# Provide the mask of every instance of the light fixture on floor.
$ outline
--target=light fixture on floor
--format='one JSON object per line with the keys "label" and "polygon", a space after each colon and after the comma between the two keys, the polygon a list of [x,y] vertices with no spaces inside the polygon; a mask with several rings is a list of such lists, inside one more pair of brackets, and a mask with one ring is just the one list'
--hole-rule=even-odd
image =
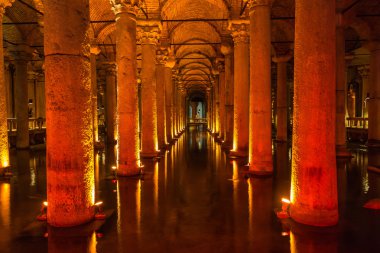
{"label": "light fixture on floor", "polygon": [[48,202],[46,201],[44,201],[41,208],[40,213],[37,217],[37,220],[40,221],[46,221],[47,219],[47,214]]}
{"label": "light fixture on floor", "polygon": [[290,204],[290,200],[286,199],[287,198],[282,198],[281,200],[282,206],[281,211],[277,211],[276,214],[278,218],[283,219],[289,218],[289,212],[288,214]]}
{"label": "light fixture on floor", "polygon": [[106,216],[104,212],[102,207],[103,203],[104,202],[100,201],[96,203],[95,204],[95,216],[94,216],[96,220],[103,220],[107,217]]}

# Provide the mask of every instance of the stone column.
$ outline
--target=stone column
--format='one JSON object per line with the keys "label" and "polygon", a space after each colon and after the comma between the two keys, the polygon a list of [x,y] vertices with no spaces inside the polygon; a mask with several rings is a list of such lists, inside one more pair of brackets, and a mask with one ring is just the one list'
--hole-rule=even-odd
{"label": "stone column", "polygon": [[98,93],[97,88],[97,79],[96,58],[97,56],[100,52],[100,48],[96,46],[92,45],[90,50],[91,54],[90,58],[91,66],[91,75],[92,93],[92,97],[93,115],[93,119],[94,137],[94,141],[95,143],[99,141],[98,130],[98,112],[97,93]]}
{"label": "stone column", "polygon": [[17,126],[16,149],[24,149],[29,148],[29,127],[28,104],[28,78],[27,65],[29,60],[31,56],[31,50],[28,46],[24,45],[20,45],[15,48],[11,50],[14,58],[15,72],[14,80],[15,94],[15,109],[17,121]]}
{"label": "stone column", "polygon": [[190,102],[191,110],[192,108],[192,113],[191,117],[194,121],[196,118],[197,112],[198,102]]}
{"label": "stone column", "polygon": [[225,70],[224,61],[219,60],[217,67],[219,74],[219,134],[218,138],[219,142],[224,140],[225,126],[225,97],[226,93],[225,84]]}
{"label": "stone column", "polygon": [[214,97],[213,104],[214,117],[213,120],[213,132],[214,136],[218,136],[219,134],[220,122],[220,118],[219,103],[220,105],[219,96],[219,72],[216,70],[214,70],[214,74],[215,76],[213,82],[213,99]]}
{"label": "stone column", "polygon": [[172,72],[172,68],[173,68],[175,64],[175,60],[171,59],[169,60],[168,60],[165,66],[164,72],[165,78],[165,89],[166,109],[166,128],[167,140],[170,144],[173,140],[174,135],[173,130],[173,91]]}
{"label": "stone column", "polygon": [[351,153],[347,150],[346,143],[346,79],[346,69],[345,50],[345,46],[344,27],[342,23],[342,14],[337,14],[336,39],[336,155],[340,157],[351,156]]}
{"label": "stone column", "polygon": [[166,82],[165,71],[165,66],[168,56],[168,52],[167,48],[161,48],[156,52],[157,64],[156,68],[157,102],[157,127],[158,147],[161,149],[166,149],[167,145],[166,118],[166,85],[165,80]]}
{"label": "stone column", "polygon": [[118,154],[118,159],[117,163],[118,169],[118,175],[125,176],[130,176],[140,174],[140,156],[139,133],[138,121],[139,117],[138,108],[138,88],[136,74],[137,65],[136,54],[136,16],[138,12],[140,1],[138,0],[129,1],[125,0],[110,0],[116,15],[116,53],[117,75],[117,116]]}
{"label": "stone column", "polygon": [[[6,89],[6,85],[7,85],[4,81],[4,66],[3,43],[3,28],[1,22],[0,27],[0,72],[1,70],[0,77],[0,135],[0,175],[2,175],[5,168],[10,165],[9,156],[8,131],[7,130],[7,106]],[[5,10],[5,8],[11,5],[15,0],[10,0],[6,1],[2,0],[0,3],[0,17],[2,21]]]}
{"label": "stone column", "polygon": [[271,28],[270,24],[271,20],[270,16],[271,10],[271,0],[249,0],[250,14],[250,85],[249,94],[250,94],[249,103],[249,169],[252,173],[259,174],[272,174],[273,170],[272,146],[271,102]]}
{"label": "stone column", "polygon": [[112,62],[103,63],[105,70],[105,101],[105,117],[106,133],[107,143],[112,145],[116,143],[117,138],[116,119],[116,109],[117,103],[116,99],[117,95],[116,88],[117,84],[116,83],[116,74],[117,76],[116,68],[116,64]]}
{"label": "stone column", "polygon": [[[362,66],[358,66],[357,69],[359,74],[362,79],[362,117],[368,119],[368,101],[369,97],[366,96],[369,94],[369,88],[368,86],[369,80],[370,66],[368,65],[360,65]],[[346,78],[347,71],[345,72],[345,76]],[[346,60],[346,66],[347,64],[347,58]],[[346,93],[344,94],[347,94],[347,90]]]}
{"label": "stone column", "polygon": [[233,54],[233,50],[228,44],[223,44],[220,51],[224,54],[225,58],[225,116],[224,123],[225,127],[223,148],[227,149],[227,150],[231,149],[233,141],[233,133],[234,125],[233,127],[234,117],[234,89],[233,60],[234,56]]}
{"label": "stone column", "polygon": [[230,153],[230,156],[245,157],[248,155],[249,125],[249,32],[249,21],[245,20],[235,20],[229,22],[229,28],[234,41],[234,121],[233,144],[233,148]]}
{"label": "stone column", "polygon": [[368,101],[368,147],[380,147],[380,42],[376,41],[371,43],[370,48],[371,53],[370,60],[370,80],[369,95],[370,97]]}
{"label": "stone column", "polygon": [[295,37],[294,57],[295,61],[294,82],[293,148],[292,163],[290,216],[297,222],[317,226],[326,226],[335,225],[338,221],[337,186],[335,143],[335,115],[336,111],[335,94],[335,86],[336,78],[335,74],[336,68],[336,49],[335,2],[328,0],[296,0]]}
{"label": "stone column", "polygon": [[288,139],[287,136],[288,131],[287,126],[288,120],[287,116],[288,110],[288,100],[287,96],[288,92],[287,83],[287,63],[291,58],[293,56],[288,55],[280,56],[273,58],[273,60],[277,65],[277,109],[276,107],[277,113],[277,125],[276,142],[287,142]]}
{"label": "stone column", "polygon": [[139,24],[138,31],[139,43],[141,43],[142,53],[142,69],[141,73],[142,87],[141,93],[142,117],[142,138],[142,142],[141,157],[155,157],[159,154],[157,131],[157,105],[156,82],[156,48],[160,34],[160,28],[159,23],[147,21],[149,22]]}
{"label": "stone column", "polygon": [[80,1],[74,0],[61,1],[57,0],[45,1],[44,8],[44,17],[45,23],[44,32],[46,87],[47,146],[46,152],[47,174],[47,197],[48,201],[47,218],[50,225],[58,227],[65,227],[74,226],[88,222],[94,218],[95,187],[94,180],[94,161],[92,103],[92,98],[90,54],[90,47],[88,33],[90,25],[89,0]]}

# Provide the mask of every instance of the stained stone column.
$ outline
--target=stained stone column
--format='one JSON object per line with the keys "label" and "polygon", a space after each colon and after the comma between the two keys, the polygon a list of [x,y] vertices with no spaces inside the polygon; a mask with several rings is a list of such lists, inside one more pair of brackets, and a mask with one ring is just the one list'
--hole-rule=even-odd
{"label": "stained stone column", "polygon": [[31,49],[27,46],[21,45],[11,50],[11,52],[14,58],[15,72],[14,80],[15,94],[15,108],[17,123],[16,149],[24,149],[29,148],[29,127],[28,104],[28,79],[27,64],[31,57]]}
{"label": "stained stone column", "polygon": [[136,16],[138,12],[140,1],[136,0],[131,1],[123,0],[110,0],[116,16],[116,53],[117,75],[117,118],[118,152],[118,159],[117,163],[118,171],[118,175],[125,176],[130,176],[140,174],[140,148],[138,126],[139,119],[138,106],[138,88],[136,74],[137,65],[136,54]]}
{"label": "stained stone column", "polygon": [[173,119],[174,121],[173,114],[173,83],[172,68],[173,68],[175,64],[175,60],[171,59],[169,60],[168,60],[165,66],[164,72],[165,78],[165,88],[166,110],[166,127],[167,139],[168,143],[172,142],[174,137],[173,126]]}
{"label": "stained stone column", "polygon": [[91,74],[92,94],[93,116],[94,136],[94,141],[95,143],[99,141],[98,130],[98,112],[97,107],[98,109],[97,96],[97,92],[98,94],[97,87],[97,80],[96,57],[100,52],[100,51],[99,47],[95,46],[91,46],[90,52],[91,52],[90,60],[91,62]]}
{"label": "stained stone column", "polygon": [[371,52],[370,61],[370,83],[369,92],[370,98],[368,101],[368,146],[373,147],[380,147],[380,42],[376,41],[371,43],[370,48]]}
{"label": "stained stone column", "polygon": [[345,46],[344,27],[342,23],[342,14],[337,14],[336,40],[336,155],[342,157],[352,155],[347,149],[346,144],[346,69],[345,50]]}
{"label": "stained stone column", "polygon": [[213,133],[216,137],[217,136],[219,135],[220,123],[220,118],[219,103],[220,105],[219,96],[219,72],[216,70],[214,70],[214,74],[215,76],[213,82],[213,95],[214,99],[213,104],[214,117],[213,122]]}
{"label": "stained stone column", "polygon": [[287,131],[288,133],[287,124],[288,120],[287,116],[288,110],[288,100],[287,96],[288,92],[287,83],[287,62],[292,58],[290,55],[280,56],[273,58],[273,60],[277,65],[277,109],[276,107],[277,115],[277,125],[276,142],[287,142],[288,138],[287,137]]}
{"label": "stained stone column", "polygon": [[234,121],[233,144],[233,148],[230,153],[230,156],[244,157],[248,155],[249,125],[249,32],[249,21],[245,20],[235,20],[229,22],[229,28],[234,41]]}
{"label": "stained stone column", "polygon": [[222,141],[224,140],[225,126],[225,97],[226,93],[225,84],[225,70],[224,61],[220,61],[218,62],[219,80],[219,134],[218,138],[221,142]]}
{"label": "stained stone column", "polygon": [[116,90],[116,74],[117,76],[116,68],[116,64],[112,62],[104,63],[102,64],[105,69],[105,101],[105,114],[106,136],[108,144],[114,144],[117,138],[116,119],[116,107],[117,103],[116,98],[117,95]]}
{"label": "stained stone column", "polygon": [[46,78],[46,98],[47,138],[46,162],[47,166],[47,197],[48,201],[47,218],[50,225],[58,227],[65,227],[74,226],[88,222],[94,218],[94,194],[95,190],[94,177],[94,161],[92,105],[92,98],[90,52],[90,47],[88,33],[90,27],[89,0],[78,1],[74,0],[61,1],[57,0],[45,1],[44,18],[45,23],[44,30],[45,68]]}
{"label": "stained stone column", "polygon": [[[357,67],[357,70],[359,74],[362,79],[362,117],[368,119],[368,101],[369,97],[367,97],[367,96],[369,92],[369,80],[370,66],[368,65],[362,65]],[[346,61],[346,66],[347,66],[347,56],[345,57]],[[345,78],[347,74],[347,68],[346,69],[345,74]],[[344,94],[347,94],[347,90],[346,93]],[[346,85],[345,88],[347,88]]]}
{"label": "stained stone column", "polygon": [[249,169],[252,173],[259,174],[272,174],[273,170],[271,130],[272,130],[271,117],[271,28],[270,24],[271,20],[270,16],[271,10],[271,0],[249,0],[250,14],[250,85],[249,132]]}
{"label": "stained stone column", "polygon": [[335,120],[336,106],[335,99],[336,65],[336,49],[335,2],[328,0],[296,0],[295,36],[294,57],[295,62],[294,81],[293,143],[291,189],[291,196],[290,215],[296,222],[317,226],[326,226],[335,225],[338,221],[337,187],[335,142]]}
{"label": "stained stone column", "polygon": [[160,34],[160,30],[159,23],[155,22],[148,22],[138,26],[138,31],[139,43],[141,43],[142,53],[142,69],[141,73],[142,87],[141,93],[142,117],[142,127],[141,132],[142,144],[141,157],[154,157],[158,155],[159,150],[158,146],[157,127],[157,105],[156,82],[156,48]]}
{"label": "stained stone column", "polygon": [[157,127],[158,147],[161,149],[165,149],[167,145],[166,118],[166,85],[165,80],[166,82],[165,71],[165,66],[168,56],[168,51],[165,47],[157,50],[156,54],[157,62],[156,70],[157,100]]}
{"label": "stained stone column", "polygon": [[233,60],[234,56],[233,54],[233,50],[228,44],[223,44],[221,47],[221,51],[225,57],[225,114],[224,123],[225,127],[223,148],[227,149],[227,150],[231,149],[233,141],[234,106],[234,89]]}
{"label": "stained stone column", "polygon": [[[1,21],[0,28],[0,86],[0,175],[2,175],[5,168],[10,165],[9,156],[8,131],[7,130],[7,110],[6,85],[4,78],[4,66],[3,43],[3,30],[2,23]],[[5,8],[11,5],[15,0],[10,0],[6,1],[2,0],[0,2],[0,16],[2,22],[4,16]]]}

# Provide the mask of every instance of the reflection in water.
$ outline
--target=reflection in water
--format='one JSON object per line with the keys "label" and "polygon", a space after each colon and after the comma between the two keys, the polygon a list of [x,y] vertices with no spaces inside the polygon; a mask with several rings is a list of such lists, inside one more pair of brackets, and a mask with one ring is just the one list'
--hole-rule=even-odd
{"label": "reflection in water", "polygon": [[338,240],[337,236],[336,231],[332,231],[331,229],[323,229],[303,227],[296,224],[295,226],[302,228],[294,228],[295,231],[291,230],[290,235],[290,247],[291,253],[338,253]]}
{"label": "reflection in water", "polygon": [[90,236],[80,235],[78,237],[78,232],[75,228],[71,229],[61,229],[49,227],[48,234],[48,253],[68,253],[66,252],[74,253],[97,253],[96,247],[97,243],[95,231]]}
{"label": "reflection in water", "polygon": [[154,189],[154,208],[155,216],[159,215],[158,214],[158,210],[159,192],[159,164],[160,163],[156,162],[154,164],[154,173],[153,177]]}
{"label": "reflection in water", "polygon": [[0,225],[2,228],[3,229],[7,230],[9,229],[10,221],[10,184],[8,183],[0,183]]}

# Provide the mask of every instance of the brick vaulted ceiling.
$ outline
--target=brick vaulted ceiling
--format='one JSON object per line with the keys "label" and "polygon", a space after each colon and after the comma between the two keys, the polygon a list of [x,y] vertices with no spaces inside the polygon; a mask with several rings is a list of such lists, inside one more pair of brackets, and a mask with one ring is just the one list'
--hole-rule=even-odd
{"label": "brick vaulted ceiling", "polygon": [[[179,76],[189,88],[194,87],[203,89],[210,85],[217,58],[223,57],[220,50],[222,44],[231,44],[231,38],[227,29],[227,19],[248,19],[248,11],[246,7],[246,0],[142,0],[138,19],[162,20],[162,41],[166,44],[171,43],[171,52],[176,58]],[[43,56],[43,24],[44,2],[49,0],[16,0],[11,7],[7,9],[3,21],[5,46],[25,43],[35,48],[38,53]],[[367,41],[380,38],[380,0],[337,0],[338,11],[344,12],[347,27],[346,38],[346,46],[350,51],[362,46],[365,46]],[[100,57],[108,61],[114,59],[115,51],[114,22],[115,16],[111,9],[110,0],[90,0],[90,14],[93,43],[98,44],[102,51]],[[272,36],[273,54],[292,50],[294,35],[294,19],[295,5],[294,0],[273,0],[272,9]],[[138,47],[138,56],[142,50]]]}

